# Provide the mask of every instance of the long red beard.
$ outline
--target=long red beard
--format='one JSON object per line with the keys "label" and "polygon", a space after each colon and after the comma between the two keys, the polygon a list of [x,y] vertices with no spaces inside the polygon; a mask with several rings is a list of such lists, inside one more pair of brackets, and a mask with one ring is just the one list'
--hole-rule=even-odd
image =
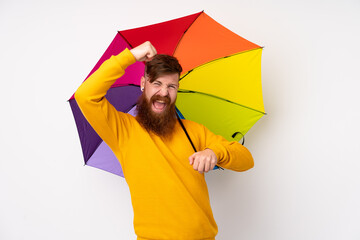
{"label": "long red beard", "polygon": [[[137,114],[136,118],[141,125],[149,132],[152,132],[159,136],[164,137],[171,137],[176,123],[176,116],[175,103],[170,104],[170,97],[164,97],[155,95],[151,97],[150,102],[146,99],[144,92],[140,97],[137,104],[136,111],[137,109]],[[162,113],[155,113],[151,108],[154,101],[161,100],[165,101],[166,106]]]}

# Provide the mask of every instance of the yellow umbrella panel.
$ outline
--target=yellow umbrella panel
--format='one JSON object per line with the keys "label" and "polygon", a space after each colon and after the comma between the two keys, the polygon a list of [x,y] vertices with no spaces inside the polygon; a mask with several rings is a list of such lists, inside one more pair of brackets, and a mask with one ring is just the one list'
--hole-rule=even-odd
{"label": "yellow umbrella panel", "polygon": [[198,122],[206,126],[215,133],[223,136],[228,140],[240,140],[255,123],[265,114],[264,110],[261,83],[261,58],[262,48],[256,48],[212,61],[202,65],[184,74],[181,78],[177,102],[177,107],[185,118]]}

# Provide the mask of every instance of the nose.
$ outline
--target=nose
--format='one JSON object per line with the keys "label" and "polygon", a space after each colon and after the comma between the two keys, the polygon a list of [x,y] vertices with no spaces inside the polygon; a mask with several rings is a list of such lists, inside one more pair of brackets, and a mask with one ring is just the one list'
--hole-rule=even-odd
{"label": "nose", "polygon": [[162,86],[160,90],[158,92],[159,95],[162,96],[168,96],[169,94],[168,88],[166,86]]}

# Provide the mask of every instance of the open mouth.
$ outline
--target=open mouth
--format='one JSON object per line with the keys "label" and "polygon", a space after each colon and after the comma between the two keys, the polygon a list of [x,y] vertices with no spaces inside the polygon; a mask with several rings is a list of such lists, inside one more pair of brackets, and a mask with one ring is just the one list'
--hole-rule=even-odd
{"label": "open mouth", "polygon": [[156,112],[161,112],[165,109],[167,104],[166,105],[165,101],[159,100],[157,100],[153,102],[152,107],[153,105],[153,110]]}
{"label": "open mouth", "polygon": [[170,103],[170,99],[167,97],[158,96],[154,96],[151,100],[152,104],[152,110],[157,113],[160,113],[164,111],[169,103]]}

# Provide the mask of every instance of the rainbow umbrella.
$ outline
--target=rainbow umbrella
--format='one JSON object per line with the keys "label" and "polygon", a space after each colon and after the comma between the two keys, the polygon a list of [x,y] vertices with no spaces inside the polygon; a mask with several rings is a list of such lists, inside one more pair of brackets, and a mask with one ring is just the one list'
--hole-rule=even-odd
{"label": "rainbow umbrella", "polygon": [[[221,25],[202,11],[185,17],[147,26],[118,32],[110,45],[88,76],[97,70],[102,63],[113,55],[117,55],[126,48],[130,49],[137,46],[146,41],[150,41],[154,46],[159,54],[166,54],[176,56],[183,68],[180,78],[180,86],[176,103],[177,108],[183,117],[205,125],[211,131],[222,136],[230,141],[239,141],[257,121],[265,114],[261,86],[261,47],[239,36]],[[123,176],[120,164],[111,150],[94,131],[82,114],[73,95],[69,100],[77,127],[86,165],[96,167],[118,175]],[[106,96],[109,101],[117,110],[133,114],[137,100],[141,93],[140,88],[140,79],[144,72],[144,63],[138,62],[126,68],[126,73],[112,85]]]}

